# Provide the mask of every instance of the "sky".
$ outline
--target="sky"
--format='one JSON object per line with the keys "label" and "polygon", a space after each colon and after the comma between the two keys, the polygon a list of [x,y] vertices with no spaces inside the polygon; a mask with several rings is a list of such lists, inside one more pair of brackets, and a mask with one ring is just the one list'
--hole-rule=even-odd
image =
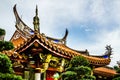
{"label": "sky", "polygon": [[87,49],[91,55],[102,55],[104,54],[106,50],[105,49],[106,45],[110,45],[113,49],[110,66],[118,65],[116,61],[120,60],[119,56],[120,56],[120,8],[120,0],[8,0],[3,0],[0,4],[0,28],[6,29],[6,33],[5,40],[9,41],[16,29],[15,26],[15,17],[13,11],[13,7],[16,3],[17,5],[17,10],[20,16],[24,22],[26,24],[31,28],[33,29],[33,17],[35,16],[35,12],[36,4],[38,7],[38,15],[40,19],[40,32],[43,33],[48,36],[55,38],[61,38],[63,37],[65,33],[65,29],[67,28],[69,32],[67,39],[67,46],[74,49],[79,50],[83,50]]}

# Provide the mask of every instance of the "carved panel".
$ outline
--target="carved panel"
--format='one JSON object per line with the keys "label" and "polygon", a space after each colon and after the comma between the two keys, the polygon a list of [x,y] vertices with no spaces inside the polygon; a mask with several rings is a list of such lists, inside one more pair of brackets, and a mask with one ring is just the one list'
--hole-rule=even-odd
{"label": "carved panel", "polygon": [[17,31],[13,38],[15,40],[19,38],[20,36],[20,35]]}

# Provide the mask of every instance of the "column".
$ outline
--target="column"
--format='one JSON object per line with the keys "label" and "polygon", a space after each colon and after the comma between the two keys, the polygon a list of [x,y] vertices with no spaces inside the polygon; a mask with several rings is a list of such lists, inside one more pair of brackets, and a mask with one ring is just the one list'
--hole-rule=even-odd
{"label": "column", "polygon": [[64,57],[61,62],[61,64],[58,69],[60,72],[63,72],[64,68],[65,61]]}
{"label": "column", "polygon": [[24,73],[24,78],[25,80],[29,80],[30,76],[30,72],[28,68],[25,68]]}
{"label": "column", "polygon": [[43,74],[43,80],[46,80],[46,70]]}
{"label": "column", "polygon": [[41,69],[40,68],[36,68],[35,71],[35,80],[41,80]]}
{"label": "column", "polygon": [[24,78],[25,80],[29,80],[30,75],[29,77],[29,71],[24,71]]}

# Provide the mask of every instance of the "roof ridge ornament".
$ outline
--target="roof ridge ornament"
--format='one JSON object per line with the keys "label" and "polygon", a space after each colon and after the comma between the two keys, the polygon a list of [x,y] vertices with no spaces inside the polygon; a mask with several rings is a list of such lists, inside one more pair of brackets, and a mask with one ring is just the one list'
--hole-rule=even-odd
{"label": "roof ridge ornament", "polygon": [[106,49],[107,51],[105,53],[106,57],[107,55],[109,59],[112,54],[112,50],[111,45],[106,45]]}
{"label": "roof ridge ornament", "polygon": [[39,33],[40,32],[39,27],[39,21],[38,12],[38,8],[36,4],[36,6],[35,17],[33,19],[34,31],[35,33]]}
{"label": "roof ridge ornament", "polygon": [[13,8],[13,10],[16,20],[15,27],[16,27],[18,31],[22,33],[22,36],[23,34],[25,38],[30,38],[30,36],[34,34],[34,31],[28,26],[24,23],[18,13],[16,7],[16,3]]}

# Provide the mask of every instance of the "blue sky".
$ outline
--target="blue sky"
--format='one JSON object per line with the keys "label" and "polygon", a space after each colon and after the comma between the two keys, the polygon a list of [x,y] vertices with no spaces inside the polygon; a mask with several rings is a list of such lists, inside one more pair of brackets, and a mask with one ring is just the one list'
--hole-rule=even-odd
{"label": "blue sky", "polygon": [[22,19],[29,27],[33,28],[33,18],[35,14],[35,9],[36,5],[38,5],[40,21],[40,29],[41,33],[45,33],[45,35],[52,37],[58,38],[62,38],[64,34],[66,27],[69,31],[69,34],[67,40],[67,45],[73,49],[82,50],[88,49],[89,53],[93,55],[100,55],[104,54],[106,45],[111,45],[111,46],[113,49],[113,54],[111,59],[112,59],[110,66],[117,65],[116,62],[120,60],[119,56],[120,54],[120,48],[119,50],[120,44],[120,0],[72,0],[8,0],[3,0],[1,4],[0,2],[0,27],[6,30],[6,38],[4,39],[8,40],[10,39],[16,28],[15,27],[15,19],[13,11],[13,7],[16,3],[17,5],[17,10]]}

